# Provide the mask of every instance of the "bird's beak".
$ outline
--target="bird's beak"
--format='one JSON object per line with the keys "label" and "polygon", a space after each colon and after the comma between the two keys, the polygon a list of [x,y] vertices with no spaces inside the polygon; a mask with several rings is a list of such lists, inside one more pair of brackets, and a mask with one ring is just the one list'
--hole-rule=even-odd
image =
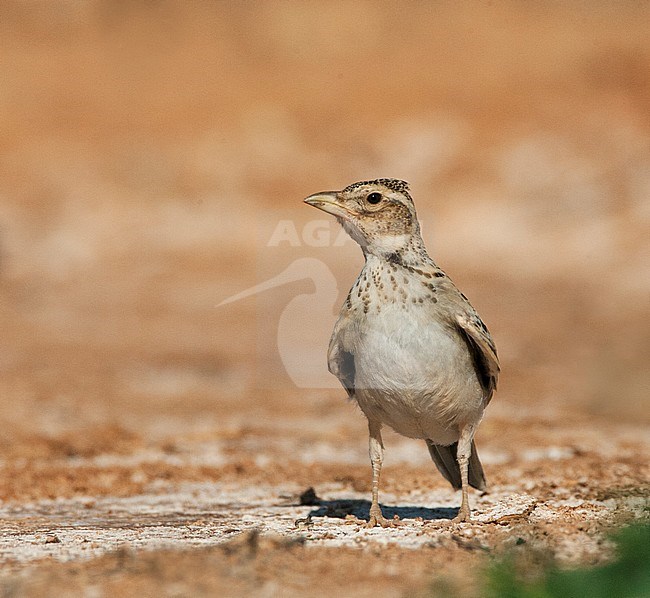
{"label": "bird's beak", "polygon": [[354,213],[341,204],[338,198],[338,193],[333,191],[326,192],[322,192],[311,195],[304,200],[304,202],[319,209],[338,217],[348,219],[355,214]]}

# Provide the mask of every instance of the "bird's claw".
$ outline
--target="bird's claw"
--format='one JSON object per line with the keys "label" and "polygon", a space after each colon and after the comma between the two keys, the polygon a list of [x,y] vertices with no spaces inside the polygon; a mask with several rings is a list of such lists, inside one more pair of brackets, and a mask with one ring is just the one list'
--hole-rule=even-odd
{"label": "bird's claw", "polygon": [[468,508],[461,507],[456,517],[453,518],[452,521],[453,524],[464,523],[471,523],[472,521],[470,511]]}
{"label": "bird's claw", "polygon": [[402,524],[397,515],[395,515],[393,519],[386,519],[382,513],[379,509],[375,510],[371,509],[368,522],[366,523],[364,527],[369,529],[374,527],[379,526],[383,528],[396,527]]}

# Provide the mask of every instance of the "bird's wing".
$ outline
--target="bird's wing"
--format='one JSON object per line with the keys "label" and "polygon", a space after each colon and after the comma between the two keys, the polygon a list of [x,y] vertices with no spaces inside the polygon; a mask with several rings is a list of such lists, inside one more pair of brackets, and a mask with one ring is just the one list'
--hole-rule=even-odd
{"label": "bird's wing", "polygon": [[496,388],[500,369],[499,362],[495,345],[487,328],[473,308],[467,303],[469,309],[456,315],[455,320],[462,338],[466,341],[475,366],[479,380],[485,392],[485,406],[489,403]]}
{"label": "bird's wing", "polygon": [[489,403],[496,388],[500,369],[496,347],[488,329],[465,295],[458,289],[447,275],[440,271],[443,275],[436,274],[439,279],[438,286],[439,292],[437,293],[439,301],[436,305],[437,310],[458,333],[466,344],[472,358],[478,379],[483,389],[485,406]]}
{"label": "bird's wing", "polygon": [[328,365],[329,371],[337,377],[347,392],[350,398],[354,398],[355,386],[355,364],[354,355],[351,349],[344,342],[347,317],[342,314],[336,324],[330,342],[328,352]]}

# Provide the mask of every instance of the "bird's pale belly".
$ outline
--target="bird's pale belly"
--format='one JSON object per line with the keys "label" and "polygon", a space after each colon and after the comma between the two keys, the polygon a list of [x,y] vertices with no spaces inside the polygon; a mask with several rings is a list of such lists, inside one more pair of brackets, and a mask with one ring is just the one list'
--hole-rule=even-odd
{"label": "bird's pale belly", "polygon": [[409,310],[385,310],[368,318],[355,348],[355,397],[360,407],[367,417],[389,426],[402,435],[414,438],[428,438],[439,444],[450,444],[458,440],[459,425],[480,421],[483,410],[483,392],[476,375],[475,368],[466,344],[454,329],[436,320],[425,318],[426,312],[416,306]]}

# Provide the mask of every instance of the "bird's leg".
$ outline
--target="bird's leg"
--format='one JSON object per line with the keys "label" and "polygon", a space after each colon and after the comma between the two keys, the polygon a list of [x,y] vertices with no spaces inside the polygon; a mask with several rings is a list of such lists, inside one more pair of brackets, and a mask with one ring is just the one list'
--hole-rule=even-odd
{"label": "bird's leg", "polygon": [[462,489],[461,487],[462,497],[461,505],[457,516],[451,521],[454,523],[467,522],[471,522],[471,514],[469,505],[468,490],[469,486],[468,477],[468,466],[471,453],[471,444],[475,429],[475,426],[470,425],[466,425],[461,428],[457,449],[457,461],[460,469]]}
{"label": "bird's leg", "polygon": [[382,527],[391,527],[395,525],[394,521],[388,520],[383,516],[378,500],[379,482],[384,450],[381,434],[381,424],[369,420],[369,452],[372,468],[372,502],[369,513],[369,519],[365,527],[371,528],[378,525]]}

